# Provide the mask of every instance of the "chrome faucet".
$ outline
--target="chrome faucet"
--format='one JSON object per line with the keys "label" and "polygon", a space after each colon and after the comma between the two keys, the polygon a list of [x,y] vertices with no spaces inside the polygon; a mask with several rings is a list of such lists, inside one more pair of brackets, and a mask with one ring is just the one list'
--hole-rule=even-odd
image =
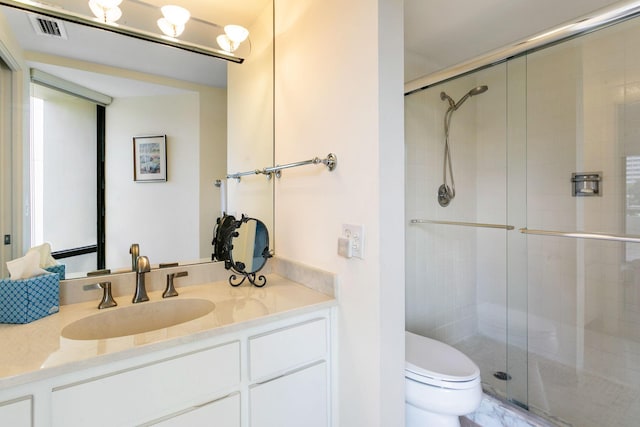
{"label": "chrome faucet", "polygon": [[150,264],[148,258],[145,256],[138,256],[136,262],[136,284],[135,293],[133,298],[132,303],[137,303],[147,301],[149,300],[146,290],[145,283],[145,273],[150,271]]}
{"label": "chrome faucet", "polygon": [[129,253],[131,254],[132,270],[133,271],[137,271],[137,261],[139,254],[139,244],[135,243],[133,243],[130,247]]}

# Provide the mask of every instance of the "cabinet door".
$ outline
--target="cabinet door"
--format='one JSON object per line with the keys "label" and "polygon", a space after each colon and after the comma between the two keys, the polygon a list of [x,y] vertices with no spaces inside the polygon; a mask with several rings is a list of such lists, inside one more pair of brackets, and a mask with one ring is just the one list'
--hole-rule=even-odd
{"label": "cabinet door", "polygon": [[180,411],[191,407],[195,404],[215,397],[216,392],[221,392],[237,386],[240,381],[240,347],[238,341],[134,369],[54,389],[52,396],[52,427],[85,427],[137,425],[156,419],[160,416]]}
{"label": "cabinet door", "polygon": [[3,403],[0,403],[0,426],[23,427],[31,427],[32,425],[31,411],[32,401],[31,397],[21,399]]}
{"label": "cabinet door", "polygon": [[328,348],[327,333],[327,319],[316,319],[311,321],[267,333],[259,336],[251,337],[249,341],[249,351],[250,381],[255,382],[262,382],[285,373],[327,357]]}
{"label": "cabinet door", "polygon": [[327,365],[324,361],[307,368],[252,387],[250,391],[250,427],[327,427],[329,418],[328,410],[327,375]]}
{"label": "cabinet door", "polygon": [[208,427],[212,426],[219,427],[240,427],[240,393],[235,394],[227,397],[198,407],[192,410],[166,420],[157,423],[153,423],[154,426],[169,427],[182,427],[186,426],[193,427]]}

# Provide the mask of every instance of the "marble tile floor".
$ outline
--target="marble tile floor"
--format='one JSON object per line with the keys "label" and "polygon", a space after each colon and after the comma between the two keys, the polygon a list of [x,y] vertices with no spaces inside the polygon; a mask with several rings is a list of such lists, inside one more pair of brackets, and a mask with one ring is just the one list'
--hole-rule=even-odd
{"label": "marble tile floor", "polygon": [[[525,416],[530,413],[542,416],[545,421],[541,424],[526,423],[521,425],[543,425],[567,427],[630,427],[638,425],[640,418],[640,384],[629,384],[613,381],[603,376],[577,369],[533,354],[528,354],[528,395],[529,413],[513,406],[513,411]],[[498,397],[497,401],[506,396],[506,382],[493,377],[493,372],[506,370],[506,352],[504,344],[479,335],[466,339],[454,345],[476,362],[480,368],[484,390]],[[509,426],[514,424],[501,424],[498,415],[491,415],[495,402],[487,404],[484,399],[477,416],[469,416],[467,421],[472,422],[482,427]],[[510,366],[524,366],[524,362],[518,364],[511,361]],[[516,389],[524,383],[508,385]],[[509,412],[509,404],[505,408]],[[510,381],[517,381],[516,377]]]}

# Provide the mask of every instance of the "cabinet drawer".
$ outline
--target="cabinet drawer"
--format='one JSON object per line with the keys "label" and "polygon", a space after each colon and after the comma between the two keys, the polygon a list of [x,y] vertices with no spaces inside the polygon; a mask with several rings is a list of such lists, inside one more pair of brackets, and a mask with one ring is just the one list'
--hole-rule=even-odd
{"label": "cabinet drawer", "polygon": [[149,425],[165,427],[182,427],[186,426],[193,427],[207,427],[211,426],[220,427],[240,427],[240,394],[236,393],[232,395],[216,401],[208,403],[176,416],[157,423],[152,423]]}
{"label": "cabinet drawer", "polygon": [[240,382],[240,345],[238,341],[225,345],[196,352],[126,371],[54,389],[52,395],[52,426],[101,426],[136,425],[155,419],[164,414],[174,413],[215,397],[216,392],[228,391]]}
{"label": "cabinet drawer", "polygon": [[323,318],[314,320],[266,334],[249,338],[249,372],[251,381],[263,381],[287,371],[326,357],[328,349],[327,338],[327,320]]}
{"label": "cabinet drawer", "polygon": [[32,398],[30,396],[10,401],[0,403],[0,426],[25,427],[32,427]]}
{"label": "cabinet drawer", "polygon": [[327,390],[328,386],[326,361],[275,379],[271,381],[254,386],[250,390],[250,427],[327,427],[329,418]]}

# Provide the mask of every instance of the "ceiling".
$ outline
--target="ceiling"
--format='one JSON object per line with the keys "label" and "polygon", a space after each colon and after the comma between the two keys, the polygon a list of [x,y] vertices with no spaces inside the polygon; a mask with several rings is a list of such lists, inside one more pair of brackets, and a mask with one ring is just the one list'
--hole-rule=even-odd
{"label": "ceiling", "polygon": [[405,81],[409,81],[449,67],[488,52],[514,43],[547,30],[611,4],[620,3],[630,3],[608,0],[416,0],[404,0],[405,32]]}
{"label": "ceiling", "polygon": [[[63,23],[67,36],[65,40],[36,34],[25,12],[3,6],[2,9],[17,41],[25,51],[53,55],[74,60],[84,61],[109,67],[122,68],[173,79],[215,87],[226,87],[227,62],[222,60],[132,38],[71,23]],[[53,63],[29,60],[27,65],[113,97],[155,95],[173,93],[180,90],[171,87],[124,78],[118,78],[99,72],[87,72]],[[220,25],[232,23],[250,27],[257,17],[272,0],[172,0],[172,4],[182,5],[191,11],[192,18]],[[73,12],[90,15],[86,0],[53,0],[55,4]],[[166,4],[166,0],[145,0],[145,3],[160,6]],[[121,21],[126,21],[124,13]],[[155,16],[151,25],[155,25]]]}

